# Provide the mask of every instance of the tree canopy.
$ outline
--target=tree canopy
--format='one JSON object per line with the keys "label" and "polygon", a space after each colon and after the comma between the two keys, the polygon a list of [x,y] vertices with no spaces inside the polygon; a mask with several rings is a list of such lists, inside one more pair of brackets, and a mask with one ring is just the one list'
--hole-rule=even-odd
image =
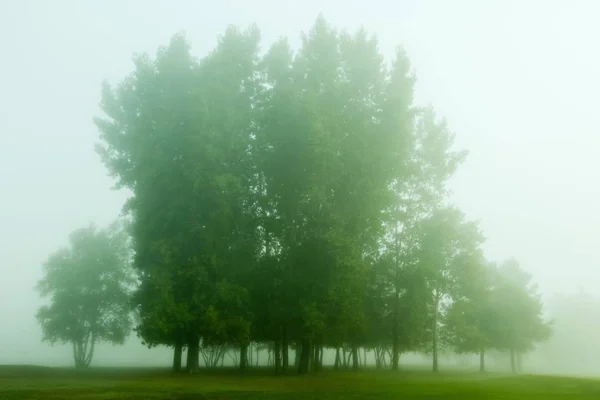
{"label": "tree canopy", "polygon": [[[323,348],[337,349],[336,365],[360,366],[360,349],[374,351],[377,365],[397,367],[401,352],[427,349],[433,353],[433,369],[437,370],[438,341],[450,342],[462,350],[479,351],[488,346],[525,352],[546,334],[539,321],[539,307],[525,285],[509,284],[508,268],[498,270],[502,280],[484,279],[489,269],[481,248],[484,239],[477,225],[449,203],[447,183],[467,155],[454,147],[454,135],[431,107],[421,107],[414,103],[415,76],[406,53],[400,48],[388,63],[379,52],[377,40],[362,29],[352,33],[336,30],[320,16],[295,52],[284,38],[261,53],[259,28],[228,28],[208,55],[196,59],[185,36],[177,35],[152,58],[146,54],[134,57],[134,70],[117,85],[103,84],[101,106],[103,115],[95,119],[101,137],[96,149],[119,187],[133,192],[124,209],[132,220],[133,265],[139,281],[133,298],[138,334],[147,346],[166,345],[174,347],[174,369],[181,369],[182,350],[187,347],[187,369],[197,370],[200,350],[207,360],[227,346],[239,350],[239,368],[248,367],[248,347],[258,343],[272,347],[274,369],[284,372],[293,365],[302,373],[322,368]],[[521,297],[511,297],[520,303],[504,314],[507,322],[520,321],[518,330],[491,335],[484,328],[489,312],[506,303],[490,299],[511,295],[513,290]],[[295,362],[289,360],[289,349],[295,349]]]}
{"label": "tree canopy", "polygon": [[35,316],[43,329],[43,339],[51,344],[68,343],[72,345],[75,367],[88,367],[93,359],[95,343],[104,342],[122,344],[131,331],[132,324],[130,302],[130,293],[133,287],[134,281],[130,268],[131,256],[128,237],[121,223],[117,223],[105,229],[100,229],[92,225],[74,231],[69,238],[69,246],[61,249],[50,255],[44,265],[45,277],[38,283],[37,288],[42,296],[50,299],[49,304],[41,307]]}

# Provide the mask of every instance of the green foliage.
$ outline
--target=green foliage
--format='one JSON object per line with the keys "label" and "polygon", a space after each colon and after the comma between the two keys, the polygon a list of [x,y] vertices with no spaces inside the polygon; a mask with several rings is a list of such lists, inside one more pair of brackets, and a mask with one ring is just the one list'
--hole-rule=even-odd
{"label": "green foliage", "polygon": [[130,293],[134,282],[130,270],[131,254],[128,237],[121,224],[117,223],[106,229],[99,229],[92,225],[75,231],[69,237],[69,246],[50,255],[44,265],[45,277],[38,283],[37,288],[42,296],[50,300],[49,305],[42,306],[35,315],[43,330],[43,340],[52,343],[70,343],[73,347],[75,364],[79,367],[86,367],[91,363],[95,344],[101,342],[123,344],[131,329],[130,306]]}
{"label": "green foliage", "polygon": [[492,290],[495,320],[495,340],[494,347],[501,349],[506,349],[521,353],[531,351],[537,343],[547,340],[551,334],[551,325],[543,319],[543,304],[536,285],[531,282],[531,275],[522,269],[516,260],[512,259],[501,264],[497,270],[496,281]]}
{"label": "green foliage", "polygon": [[[453,149],[454,135],[431,107],[421,108],[413,103],[415,78],[406,53],[400,48],[389,65],[380,54],[377,41],[362,29],[354,33],[337,31],[320,16],[310,31],[303,36],[299,50],[293,51],[286,40],[277,41],[261,56],[259,30],[228,28],[213,51],[200,60],[192,56],[186,38],[178,34],[152,58],[144,54],[135,58],[135,70],[117,86],[103,85],[101,106],[104,116],[95,120],[101,135],[97,150],[119,187],[128,188],[133,194],[124,208],[131,218],[135,269],[139,282],[133,300],[137,318],[137,333],[147,345],[188,346],[188,369],[196,369],[199,342],[209,350],[238,347],[243,355],[250,342],[266,344],[274,348],[276,368],[288,368],[287,351],[293,343],[300,352],[300,371],[319,368],[314,359],[322,347],[391,350],[396,368],[399,353],[428,346],[443,323],[444,308],[454,300],[454,314],[475,313],[466,303],[479,303],[480,296],[467,283],[480,273],[482,237],[476,223],[468,222],[460,211],[446,205],[448,181],[467,154]],[[468,328],[455,326],[454,336],[473,336]]]}

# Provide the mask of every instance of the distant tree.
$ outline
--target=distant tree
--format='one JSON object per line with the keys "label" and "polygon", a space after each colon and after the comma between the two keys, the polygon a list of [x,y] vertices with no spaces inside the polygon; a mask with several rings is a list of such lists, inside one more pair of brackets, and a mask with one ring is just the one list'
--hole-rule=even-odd
{"label": "distant tree", "polygon": [[130,267],[131,256],[128,237],[120,223],[116,223],[105,229],[99,229],[93,225],[74,231],[69,238],[69,246],[61,249],[50,255],[44,266],[46,276],[36,285],[43,298],[50,297],[50,304],[41,307],[37,312],[36,317],[43,331],[43,340],[52,343],[71,343],[75,366],[79,368],[88,367],[92,361],[95,345],[100,342],[122,344],[131,331],[132,323],[130,315],[130,293],[133,283]]}
{"label": "distant tree", "polygon": [[514,259],[510,259],[501,264],[496,271],[492,291],[492,305],[494,318],[492,322],[493,338],[493,345],[496,349],[509,351],[510,357],[511,369],[515,374],[519,368],[518,361],[521,355],[533,350],[536,344],[549,339],[552,333],[551,323],[544,320],[542,300],[536,286],[532,281],[532,276],[521,268],[518,262]]}

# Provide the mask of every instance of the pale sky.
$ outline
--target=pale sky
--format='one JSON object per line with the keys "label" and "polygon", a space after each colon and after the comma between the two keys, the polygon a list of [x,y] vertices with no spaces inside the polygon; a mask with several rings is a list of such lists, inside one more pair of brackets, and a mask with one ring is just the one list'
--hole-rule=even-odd
{"label": "pale sky", "polygon": [[[488,257],[497,261],[514,255],[535,276],[545,294],[582,288],[595,292],[600,283],[600,255],[594,249],[600,234],[600,188],[600,159],[594,159],[600,144],[600,114],[596,114],[600,84],[600,58],[598,50],[600,4],[596,1],[416,0],[343,0],[161,1],[155,0],[49,1],[1,0],[0,7],[0,255],[0,363],[70,363],[70,352],[40,343],[41,334],[33,316],[40,302],[33,287],[41,276],[43,260],[66,241],[69,232],[90,222],[106,225],[118,215],[125,196],[111,190],[112,183],[92,147],[98,136],[91,118],[98,113],[101,80],[118,81],[131,71],[133,52],[154,52],[176,32],[185,31],[197,55],[205,54],[215,45],[216,37],[230,24],[244,26],[256,22],[262,31],[265,45],[284,35],[297,45],[300,32],[310,29],[320,11],[332,25],[353,30],[362,25],[379,37],[381,50],[389,57],[397,45],[404,45],[417,73],[417,102],[433,104],[440,116],[446,117],[459,145],[471,153],[452,181],[453,199],[471,218],[478,219],[488,240],[485,246]],[[168,363],[168,351],[145,351],[134,342],[126,347],[98,351],[95,363],[126,363],[134,356],[138,362]]]}

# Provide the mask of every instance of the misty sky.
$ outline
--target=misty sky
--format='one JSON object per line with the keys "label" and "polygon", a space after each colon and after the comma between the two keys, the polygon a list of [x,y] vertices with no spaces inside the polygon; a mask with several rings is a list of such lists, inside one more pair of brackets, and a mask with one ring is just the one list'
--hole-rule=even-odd
{"label": "misty sky", "polygon": [[[600,234],[600,158],[595,157],[600,144],[598,102],[600,91],[600,60],[597,43],[600,27],[596,27],[600,6],[595,0],[550,1],[412,0],[394,1],[365,0],[245,1],[157,0],[50,1],[0,0],[0,10],[0,292],[0,363],[70,363],[70,353],[39,343],[41,335],[33,316],[40,302],[32,287],[41,276],[43,260],[65,242],[71,231],[91,221],[106,225],[118,215],[125,196],[111,190],[112,183],[92,147],[98,136],[91,118],[98,113],[101,80],[118,81],[131,71],[133,52],[154,52],[175,33],[185,30],[197,56],[209,51],[228,24],[245,25],[256,22],[262,31],[265,45],[284,35],[297,45],[300,32],[311,28],[320,10],[331,24],[354,30],[361,24],[379,37],[381,49],[388,57],[399,43],[406,48],[418,76],[417,101],[433,104],[457,135],[457,145],[470,151],[470,156],[452,181],[453,199],[472,219],[479,219],[488,240],[485,246],[488,257],[497,261],[514,255],[535,277],[545,294],[582,288],[595,292],[600,283],[600,255],[594,249]],[[146,360],[169,357],[168,352],[144,352],[138,344],[97,353],[97,362],[123,360],[133,356]]]}

